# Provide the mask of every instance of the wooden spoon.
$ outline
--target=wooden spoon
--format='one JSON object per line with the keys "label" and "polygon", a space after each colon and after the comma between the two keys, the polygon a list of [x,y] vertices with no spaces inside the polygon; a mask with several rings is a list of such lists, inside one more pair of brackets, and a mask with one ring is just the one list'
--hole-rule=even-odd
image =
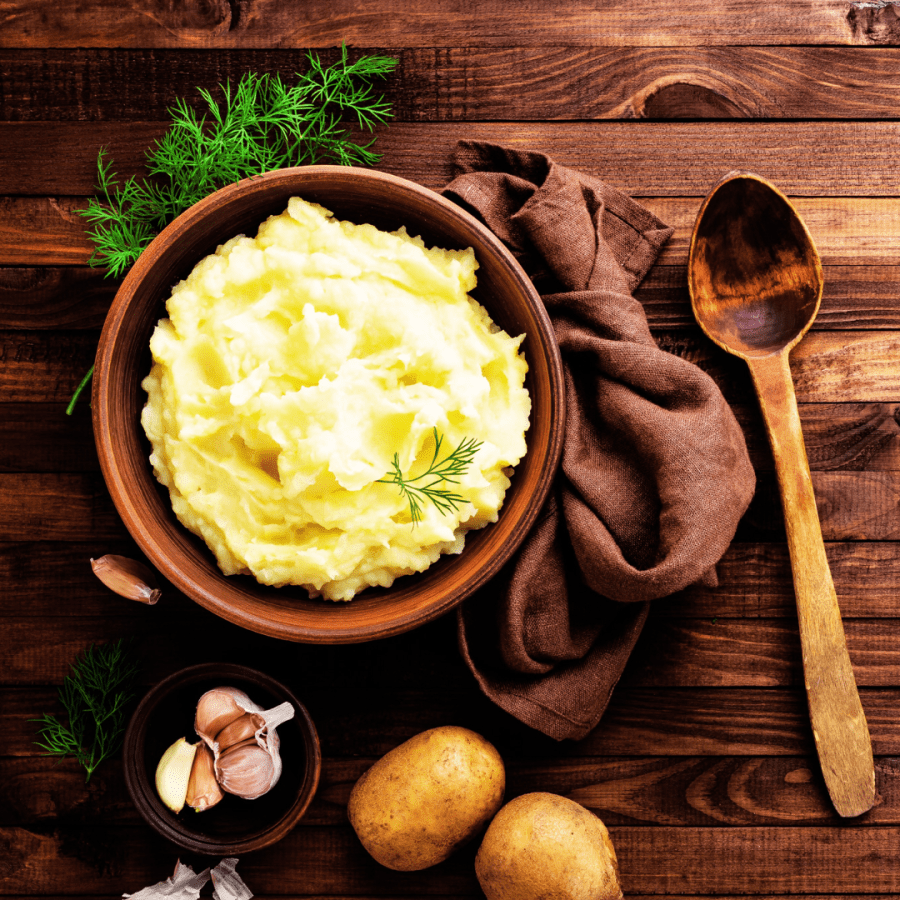
{"label": "wooden spoon", "polygon": [[789,352],[808,330],[817,313],[822,297],[823,273],[817,251],[802,219],[784,195],[763,179],[748,173],[732,172],[706,198],[695,224],[690,247],[688,281],[694,314],[702,329],[714,342],[749,365],[772,448],[782,500],[797,604],[806,690],[814,738],[826,785],[837,812],[842,816],[857,816],[875,804],[874,764],[869,733],[853,675],[835,591],[824,547],[788,359]]}

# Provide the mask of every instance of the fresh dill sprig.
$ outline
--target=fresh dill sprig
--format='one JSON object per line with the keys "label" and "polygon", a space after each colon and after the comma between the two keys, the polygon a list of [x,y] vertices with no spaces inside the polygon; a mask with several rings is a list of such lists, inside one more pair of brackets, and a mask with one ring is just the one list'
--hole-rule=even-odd
{"label": "fresh dill sprig", "polygon": [[87,782],[99,764],[117,750],[122,742],[126,725],[125,708],[133,695],[130,689],[138,669],[129,658],[124,643],[120,640],[97,647],[91,645],[71,667],[71,674],[66,676],[59,692],[60,701],[66,713],[66,722],[53,715],[47,714],[36,720],[39,724],[38,736],[42,739],[34,742],[45,751],[44,755],[75,758],[87,771]]}
{"label": "fresh dill sprig", "polygon": [[[402,473],[399,462],[399,454],[395,453],[392,459],[392,473],[389,477],[378,479],[379,483],[396,484],[409,505],[412,524],[417,525],[423,518],[422,502],[429,501],[442,513],[447,514],[458,509],[466,501],[463,496],[445,487],[446,483],[457,484],[483,442],[466,438],[442,460],[438,461],[444,437],[434,427],[433,434],[435,444],[433,456],[427,470],[414,478],[407,478]],[[427,483],[419,484],[428,479]]]}
{"label": "fresh dill sprig", "polygon": [[[351,63],[345,43],[339,60],[327,67],[311,51],[307,55],[309,66],[291,87],[277,74],[246,72],[234,88],[229,81],[220,86],[221,99],[202,87],[197,89],[207,108],[199,113],[181,97],[170,110],[173,125],[146,153],[148,178],[119,181],[105,147],[97,153],[97,195],[78,213],[88,221],[87,233],[94,246],[89,265],[106,269],[106,276],[121,277],[167,223],[209,194],[230,183],[279,168],[318,163],[373,165],[381,158],[371,149],[375,138],[358,144],[346,119],[354,121],[359,130],[370,131],[393,116],[391,104],[375,91],[373,79],[386,77],[399,63],[393,56],[365,55]],[[77,389],[66,411],[70,415],[93,370],[89,371]]]}
{"label": "fresh dill sprig", "polygon": [[372,55],[350,62],[347,47],[343,44],[339,61],[326,67],[314,53],[307,53],[309,67],[291,87],[277,74],[246,72],[234,88],[230,82],[221,85],[219,100],[207,89],[197,88],[206,108],[200,113],[180,97],[170,111],[172,126],[146,153],[148,178],[119,181],[105,147],[98,152],[97,194],[80,213],[89,223],[88,234],[95,247],[89,263],[115,277],[124,273],[161,229],[178,215],[214,191],[230,183],[279,168],[322,162],[373,165],[380,157],[371,149],[374,139],[358,144],[346,119],[354,120],[358,129],[370,132],[392,116],[391,104],[375,92],[372,79],[387,76],[398,64],[397,58]]}

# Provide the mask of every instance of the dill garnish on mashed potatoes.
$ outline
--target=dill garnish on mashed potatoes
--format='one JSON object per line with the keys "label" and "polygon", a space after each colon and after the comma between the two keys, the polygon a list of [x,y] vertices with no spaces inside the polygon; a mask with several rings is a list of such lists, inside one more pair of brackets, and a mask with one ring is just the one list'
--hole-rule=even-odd
{"label": "dill garnish on mashed potatoes", "polygon": [[[460,553],[467,532],[495,521],[509,485],[508,471],[524,457],[531,404],[524,382],[527,365],[520,351],[522,336],[507,336],[469,294],[476,284],[474,251],[427,248],[419,238],[337,220],[325,208],[294,197],[285,212],[262,223],[256,238],[236,236],[203,260],[174,289],[151,340],[153,368],[142,384],[149,397],[141,421],[152,446],[151,463],[181,522],[208,544],[224,574],[250,573],[264,585],[302,585],[314,596],[346,601],[368,586],[390,586],[396,577],[426,569],[444,553]],[[452,505],[423,504],[414,522],[409,502],[395,484],[397,471],[414,478],[434,461],[436,438],[448,448],[477,446],[452,488],[462,501]]]}

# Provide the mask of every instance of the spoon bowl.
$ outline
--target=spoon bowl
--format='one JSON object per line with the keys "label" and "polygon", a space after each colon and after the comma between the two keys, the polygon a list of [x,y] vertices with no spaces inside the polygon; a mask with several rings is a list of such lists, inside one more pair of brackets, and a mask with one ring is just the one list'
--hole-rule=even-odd
{"label": "spoon bowl", "polygon": [[824,278],[818,252],[803,221],[779,190],[749,173],[731,173],[709,195],[698,218],[691,245],[689,274],[690,289],[695,315],[706,334],[722,348],[741,357],[762,356],[793,347],[809,329],[820,307]]}
{"label": "spoon bowl", "polygon": [[731,173],[720,181],[703,203],[692,234],[687,279],[695,317],[706,334],[720,347],[748,362],[772,449],[782,501],[797,604],[805,683],[814,740],[828,791],[837,812],[843,816],[858,816],[875,804],[874,765],[870,737],[851,666],[838,603],[825,551],[787,354],[810,328],[820,305],[824,279],[818,253],[802,219],[784,195],[766,181],[749,173]]}

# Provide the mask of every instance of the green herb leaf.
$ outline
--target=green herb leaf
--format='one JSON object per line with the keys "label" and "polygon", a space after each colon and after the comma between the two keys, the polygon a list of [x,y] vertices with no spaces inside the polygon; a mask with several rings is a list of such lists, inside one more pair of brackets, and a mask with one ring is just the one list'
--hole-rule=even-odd
{"label": "green herb leaf", "polygon": [[45,755],[75,758],[87,771],[87,782],[98,765],[120,748],[126,727],[125,708],[132,697],[131,688],[138,669],[129,659],[123,641],[98,646],[91,645],[71,667],[71,674],[66,676],[59,692],[60,701],[65,711],[65,721],[49,713],[34,721],[40,724],[38,736],[42,739],[34,742],[45,751]]}
{"label": "green herb leaf", "polygon": [[[390,477],[379,479],[378,483],[396,484],[409,505],[413,527],[423,519],[422,501],[429,501],[444,514],[457,510],[466,501],[463,496],[445,487],[445,483],[457,484],[460,477],[471,463],[482,442],[466,438],[442,460],[438,461],[444,437],[434,427],[433,434],[435,445],[432,459],[426,471],[413,478],[407,478],[402,474],[399,463],[399,454],[395,453],[392,460],[393,471]],[[427,480],[424,484],[418,483]]]}

